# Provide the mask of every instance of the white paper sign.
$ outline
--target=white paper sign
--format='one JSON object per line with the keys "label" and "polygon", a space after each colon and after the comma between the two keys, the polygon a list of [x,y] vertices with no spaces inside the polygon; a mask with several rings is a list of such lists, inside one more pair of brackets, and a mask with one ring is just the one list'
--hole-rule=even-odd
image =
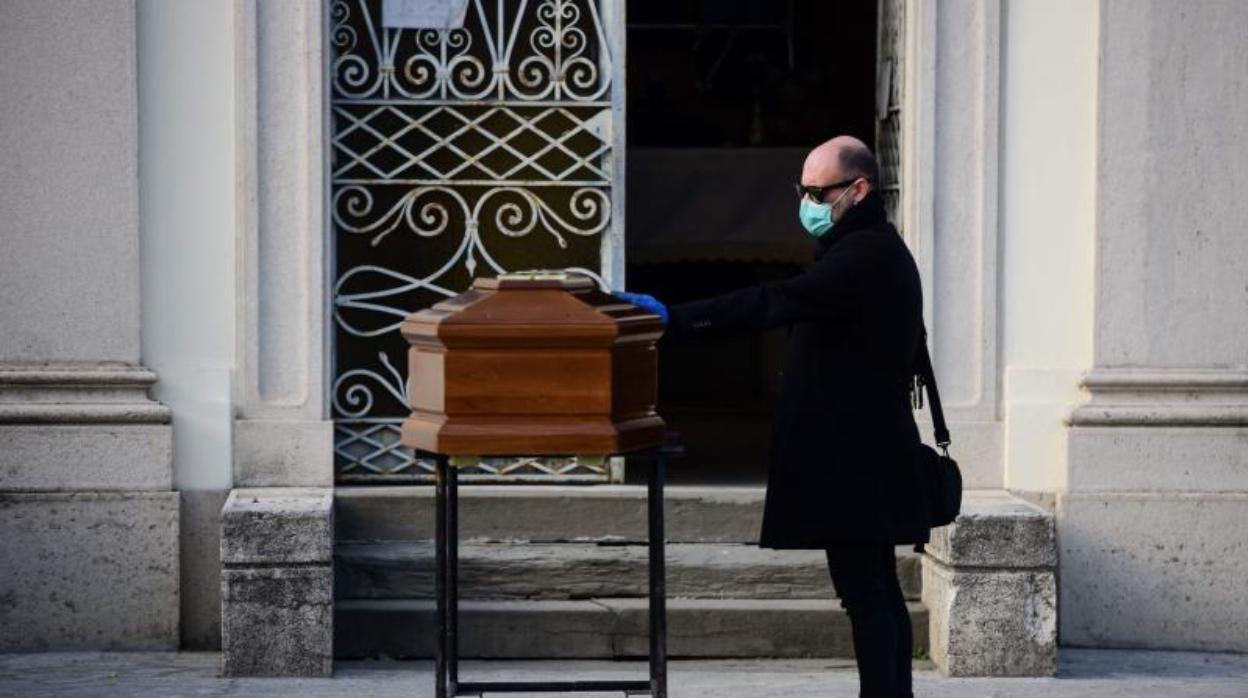
{"label": "white paper sign", "polygon": [[463,27],[469,0],[382,0],[382,23],[384,27],[397,28],[453,29]]}

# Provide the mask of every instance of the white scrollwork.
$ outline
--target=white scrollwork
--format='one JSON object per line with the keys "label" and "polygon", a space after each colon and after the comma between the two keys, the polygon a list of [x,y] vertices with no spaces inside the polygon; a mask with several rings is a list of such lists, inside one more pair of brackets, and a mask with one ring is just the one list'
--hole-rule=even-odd
{"label": "white scrollwork", "polygon": [[[360,45],[357,27],[352,23],[354,14],[349,3],[342,0],[335,0],[331,6],[331,18],[334,22],[329,33],[336,55],[331,67],[334,88],[340,95],[350,98],[360,98],[374,93],[382,83],[382,74],[374,68],[379,63],[367,59],[363,53],[358,52],[366,49]],[[373,18],[365,5],[361,2],[359,16],[365,26],[373,55],[379,55],[379,46]]]}
{"label": "white scrollwork", "polygon": [[350,25],[351,11],[349,4],[344,2],[334,2],[331,7],[330,14],[333,23],[330,34],[332,44],[338,52],[344,55],[352,53],[358,45],[358,37],[354,28]]}
{"label": "white scrollwork", "polygon": [[[331,7],[331,39],[338,55],[332,67],[334,89],[339,96],[356,99],[399,97],[413,99],[434,98],[468,100],[487,99],[598,101],[610,90],[611,58],[596,0],[497,0],[494,12],[487,12],[481,0],[472,0],[465,28],[445,30],[422,29],[412,30],[379,28],[376,5],[365,0],[333,0]],[[520,28],[536,23],[523,38]],[[368,36],[366,43],[359,40],[360,32]],[[475,35],[482,39],[479,45],[473,40]]]}
{"label": "white scrollwork", "polygon": [[509,237],[523,237],[539,227],[554,237],[561,248],[567,248],[567,242],[561,233],[588,236],[599,234],[608,226],[610,218],[610,201],[606,192],[596,188],[582,188],[573,191],[569,200],[570,221],[559,215],[549,204],[542,200],[529,189],[520,187],[498,187],[490,190],[478,200],[473,220],[478,220],[496,195],[511,194],[528,206],[527,210],[513,201],[498,204],[494,218],[498,231]]}
{"label": "white scrollwork", "polygon": [[[406,193],[386,213],[370,218],[374,197],[364,186],[343,187],[335,198],[334,223],[344,233],[371,235],[374,246],[402,225],[416,236],[429,237],[448,231],[451,215],[441,202],[420,200],[430,194],[442,194],[457,207],[455,219],[464,221],[462,238],[455,251],[435,271],[421,278],[376,265],[359,265],[341,273],[334,287],[334,318],[341,328],[356,337],[376,337],[394,331],[414,308],[386,302],[422,289],[450,298],[458,292],[438,282],[457,264],[463,263],[470,276],[474,275],[478,256],[497,274],[507,271],[489,251],[481,233],[480,220],[491,219],[497,232],[511,238],[521,238],[539,229],[554,237],[561,249],[569,246],[564,235],[591,236],[601,234],[610,223],[611,205],[607,192],[598,188],[573,189],[567,201],[568,213],[561,216],[548,202],[524,187],[508,186],[489,188],[470,206],[460,190],[442,186],[419,187]],[[361,287],[367,291],[349,291]],[[344,209],[352,218],[342,215]]]}
{"label": "white scrollwork", "polygon": [[[489,72],[481,59],[471,53],[473,46],[472,34],[466,29],[443,30],[422,29],[408,32],[396,29],[388,47],[389,62],[382,65],[392,71],[392,80],[385,87],[385,97],[396,96],[408,99],[427,99],[447,96],[447,91],[455,91],[456,87],[472,89],[479,88],[486,83]],[[398,57],[409,44],[413,53],[403,58]]]}
{"label": "white scrollwork", "polygon": [[[407,229],[421,237],[434,237],[446,231],[452,220],[448,204],[459,210],[467,209],[461,192],[446,186],[421,186],[410,191],[379,215],[373,213],[374,198],[369,188],[361,185],[346,185],[336,191],[333,200],[333,222],[345,233],[371,235],[370,243],[374,246],[380,245],[386,236],[405,223]],[[440,195],[446,200],[430,199],[432,195]]]}
{"label": "white scrollwork", "polygon": [[402,409],[406,409],[408,402],[405,382],[391,363],[385,352],[380,352],[378,357],[389,376],[384,376],[374,371],[366,369],[355,369],[344,373],[338,377],[334,384],[332,394],[333,408],[337,414],[349,418],[357,418],[366,415],[375,408],[374,388],[369,386],[370,382],[383,389],[398,402]]}

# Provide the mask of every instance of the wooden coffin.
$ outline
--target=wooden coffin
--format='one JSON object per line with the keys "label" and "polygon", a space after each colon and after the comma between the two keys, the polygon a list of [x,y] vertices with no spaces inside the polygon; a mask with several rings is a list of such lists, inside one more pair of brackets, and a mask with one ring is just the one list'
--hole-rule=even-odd
{"label": "wooden coffin", "polygon": [[657,341],[663,333],[662,319],[599,290],[592,281],[579,275],[507,275],[496,279],[478,279],[469,291],[407,317],[400,328],[409,345],[408,395],[412,413],[402,427],[402,443],[421,450],[452,455],[561,455],[622,453],[662,444],[664,424],[655,411],[657,395]]}

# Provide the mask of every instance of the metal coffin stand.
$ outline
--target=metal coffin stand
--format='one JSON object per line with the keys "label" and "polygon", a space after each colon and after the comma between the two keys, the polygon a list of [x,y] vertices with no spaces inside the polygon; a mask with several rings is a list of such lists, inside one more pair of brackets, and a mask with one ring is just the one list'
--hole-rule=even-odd
{"label": "metal coffin stand", "polygon": [[445,454],[418,452],[436,461],[436,524],[435,528],[437,620],[438,636],[435,659],[436,697],[461,696],[481,696],[485,693],[508,692],[600,692],[619,691],[627,695],[648,695],[660,698],[667,698],[666,605],[663,493],[667,458],[679,454],[679,447],[669,444],[633,453],[646,456],[650,464],[647,505],[649,560],[649,680],[581,681],[522,681],[460,682],[458,674],[458,589],[457,470],[450,466],[450,457]]}

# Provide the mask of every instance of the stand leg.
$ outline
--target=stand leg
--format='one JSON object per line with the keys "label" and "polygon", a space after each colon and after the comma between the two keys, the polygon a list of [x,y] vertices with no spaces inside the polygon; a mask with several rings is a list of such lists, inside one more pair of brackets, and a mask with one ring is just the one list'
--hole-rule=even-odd
{"label": "stand leg", "polygon": [[663,493],[666,467],[665,456],[662,452],[656,452],[652,464],[648,486],[649,560],[650,661],[651,695],[657,698],[667,698],[666,613],[664,501]]}
{"label": "stand leg", "polygon": [[447,555],[446,505],[448,464],[446,457],[439,455],[435,457],[435,547],[436,567],[435,582],[436,594],[437,638],[435,648],[435,698],[447,698],[447,587],[446,583]]}
{"label": "stand leg", "polygon": [[447,475],[446,533],[448,545],[445,583],[449,594],[446,623],[447,623],[447,671],[450,696],[458,696],[458,522],[458,471],[454,468],[448,468]]}

